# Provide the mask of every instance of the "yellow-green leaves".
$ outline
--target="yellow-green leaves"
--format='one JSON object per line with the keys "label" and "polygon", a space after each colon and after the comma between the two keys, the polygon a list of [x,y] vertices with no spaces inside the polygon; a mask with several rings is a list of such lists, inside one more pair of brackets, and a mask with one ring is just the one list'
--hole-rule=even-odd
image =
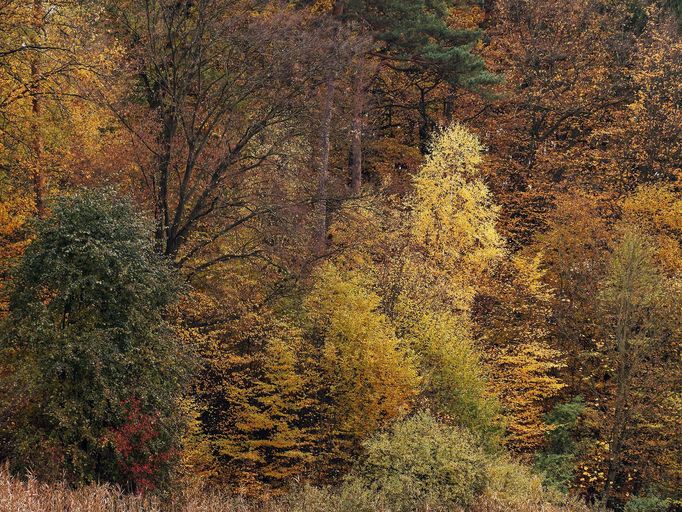
{"label": "yellow-green leaves", "polygon": [[497,209],[481,176],[479,168],[482,148],[477,138],[460,125],[455,125],[437,135],[432,145],[432,152],[414,179],[414,193],[411,203],[410,234],[413,251],[413,264],[423,266],[422,272],[438,279],[443,293],[450,297],[453,307],[466,310],[475,290],[475,284],[491,262],[502,255],[502,240],[495,228]]}
{"label": "yellow-green leaves", "polygon": [[366,277],[352,272],[343,272],[330,264],[321,269],[316,287],[306,302],[306,309],[316,330],[322,338],[321,363],[323,378],[333,405],[329,409],[332,423],[337,431],[352,438],[362,438],[407,410],[417,390],[418,377],[410,354],[397,336],[389,318],[380,311],[380,297],[370,289],[370,283]]}

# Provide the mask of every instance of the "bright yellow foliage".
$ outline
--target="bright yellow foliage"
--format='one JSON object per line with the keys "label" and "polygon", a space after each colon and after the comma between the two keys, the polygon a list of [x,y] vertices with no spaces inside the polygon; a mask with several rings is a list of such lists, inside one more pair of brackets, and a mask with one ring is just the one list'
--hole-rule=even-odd
{"label": "bright yellow foliage", "polygon": [[[468,310],[479,279],[492,262],[503,254],[502,240],[495,228],[497,209],[483,180],[480,171],[482,147],[477,137],[460,125],[456,125],[440,133],[434,140],[429,157],[414,179],[414,194],[411,201],[412,210],[409,229],[412,252],[408,270],[412,275],[414,293],[425,296],[437,294],[451,307],[460,310]],[[426,286],[415,285],[414,280],[423,279]]]}
{"label": "bright yellow foliage", "polygon": [[417,390],[419,380],[411,354],[397,337],[389,318],[380,311],[380,297],[371,290],[371,284],[366,277],[352,272],[343,272],[330,263],[320,270],[316,287],[306,301],[306,309],[313,324],[313,330],[321,337],[321,377],[332,403],[327,412],[333,437],[339,436],[351,440],[361,439],[407,411]]}

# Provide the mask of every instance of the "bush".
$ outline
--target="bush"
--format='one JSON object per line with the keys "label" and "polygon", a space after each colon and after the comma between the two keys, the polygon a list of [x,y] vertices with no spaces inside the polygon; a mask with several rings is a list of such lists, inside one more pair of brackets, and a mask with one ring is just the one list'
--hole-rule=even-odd
{"label": "bush", "polygon": [[308,485],[302,487],[284,497],[279,501],[282,511],[293,512],[377,512],[385,510],[378,498],[357,482],[350,482],[338,489],[327,487],[321,488]]}
{"label": "bush", "polygon": [[535,504],[544,502],[548,498],[542,484],[542,477],[532,472],[528,467],[504,458],[497,458],[488,465],[488,485],[485,494],[498,501],[511,504],[518,503],[530,503]]}
{"label": "bush", "polygon": [[626,512],[666,512],[671,505],[670,500],[661,498],[656,496],[646,496],[642,497],[636,497],[626,503],[624,510]]}
{"label": "bush", "polygon": [[8,404],[19,404],[12,411],[11,458],[16,470],[31,471],[42,478],[66,478],[70,483],[109,482],[139,491],[152,489],[168,476],[179,432],[176,403],[185,375],[184,357],[164,317],[165,308],[174,301],[179,288],[171,267],[154,252],[149,229],[130,203],[105,192],[88,192],[58,201],[50,217],[39,223],[35,240],[29,246],[15,272],[8,319],[0,327],[0,356],[7,362],[8,373],[1,375],[0,388],[8,390]]}
{"label": "bush", "polygon": [[428,412],[421,412],[395,424],[390,431],[376,435],[364,444],[366,455],[346,482],[344,487],[354,486],[369,490],[392,511],[408,511],[430,506],[452,507],[457,505],[466,506],[485,490],[487,482],[487,458],[467,431],[440,423]]}

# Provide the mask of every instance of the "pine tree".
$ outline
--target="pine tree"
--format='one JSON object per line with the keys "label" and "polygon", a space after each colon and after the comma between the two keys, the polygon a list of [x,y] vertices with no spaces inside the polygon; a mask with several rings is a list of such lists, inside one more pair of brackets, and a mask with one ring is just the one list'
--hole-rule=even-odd
{"label": "pine tree", "polygon": [[499,78],[486,70],[484,60],[470,51],[481,35],[478,31],[451,28],[448,24],[450,3],[445,0],[348,0],[343,7],[344,16],[361,21],[369,27],[377,41],[385,43],[385,47],[380,51],[380,55],[407,71],[417,67],[433,72],[453,86],[470,89],[498,82]]}

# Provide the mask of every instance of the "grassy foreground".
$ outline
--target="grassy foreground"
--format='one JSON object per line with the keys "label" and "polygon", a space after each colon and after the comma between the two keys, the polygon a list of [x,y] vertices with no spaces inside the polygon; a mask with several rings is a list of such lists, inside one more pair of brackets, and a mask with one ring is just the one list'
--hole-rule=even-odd
{"label": "grassy foreground", "polygon": [[[356,501],[330,491],[312,488],[301,489],[281,498],[264,503],[250,502],[240,497],[228,496],[217,492],[188,489],[182,491],[169,500],[128,495],[113,487],[104,485],[93,485],[74,490],[63,484],[46,484],[31,478],[23,480],[12,477],[5,469],[0,469],[0,512],[257,512],[392,512],[380,505],[359,507]],[[471,508],[469,512],[588,512],[589,508],[577,503],[568,503],[561,505],[541,503],[530,497],[526,503],[520,502],[512,504],[498,500],[493,496],[484,496]],[[430,508],[422,511],[441,512],[439,508]]]}

